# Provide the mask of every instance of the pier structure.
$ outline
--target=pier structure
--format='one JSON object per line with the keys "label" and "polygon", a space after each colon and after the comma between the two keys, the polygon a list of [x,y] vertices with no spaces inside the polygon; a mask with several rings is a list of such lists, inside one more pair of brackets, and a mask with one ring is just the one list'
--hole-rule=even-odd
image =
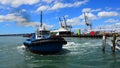
{"label": "pier structure", "polygon": [[114,54],[116,49],[120,50],[120,47],[118,46],[116,45],[118,45],[117,42],[117,37],[119,37],[119,35],[115,33],[114,33],[111,39],[108,39],[105,34],[104,36],[103,34],[102,43],[103,41],[102,46],[102,51],[105,52],[106,44],[108,44],[111,48],[111,50]]}
{"label": "pier structure", "polygon": [[102,51],[105,52],[106,42],[106,38],[105,34],[103,34],[103,38],[102,41],[103,39],[102,46]]}
{"label": "pier structure", "polygon": [[113,52],[115,52],[116,42],[116,36],[117,35],[113,34],[113,38],[112,43],[113,46],[111,48]]}

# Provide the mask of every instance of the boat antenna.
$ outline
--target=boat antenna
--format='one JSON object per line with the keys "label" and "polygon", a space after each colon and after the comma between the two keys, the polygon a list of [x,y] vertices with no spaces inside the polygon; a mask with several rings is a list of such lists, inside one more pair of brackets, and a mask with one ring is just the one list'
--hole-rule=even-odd
{"label": "boat antenna", "polygon": [[42,23],[42,12],[41,10],[40,19],[40,26],[41,28],[43,24]]}
{"label": "boat antenna", "polygon": [[63,27],[61,18],[59,16],[60,26],[61,27]]}
{"label": "boat antenna", "polygon": [[65,25],[66,30],[67,29],[67,25],[65,16],[63,16],[64,21]]}

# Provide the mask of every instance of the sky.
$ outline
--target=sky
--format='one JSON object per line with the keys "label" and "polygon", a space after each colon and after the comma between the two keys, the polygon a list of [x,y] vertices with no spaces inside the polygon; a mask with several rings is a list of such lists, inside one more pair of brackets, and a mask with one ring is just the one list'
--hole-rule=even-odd
{"label": "sky", "polygon": [[36,26],[40,24],[40,13],[42,10],[43,14],[43,25],[47,28],[45,29],[52,30],[59,29],[60,26],[59,21],[60,23],[59,19],[60,17],[63,21],[63,17],[67,18],[66,19],[67,25],[71,25],[72,27],[72,31],[76,32],[79,29],[83,30],[86,28],[87,28],[85,24],[84,17],[84,12],[85,12],[89,23],[92,23],[92,27],[93,29],[104,28],[108,29],[115,28],[115,27],[120,28],[120,1],[118,0],[0,0],[0,34],[13,34],[26,33],[30,33],[35,31],[36,30]]}

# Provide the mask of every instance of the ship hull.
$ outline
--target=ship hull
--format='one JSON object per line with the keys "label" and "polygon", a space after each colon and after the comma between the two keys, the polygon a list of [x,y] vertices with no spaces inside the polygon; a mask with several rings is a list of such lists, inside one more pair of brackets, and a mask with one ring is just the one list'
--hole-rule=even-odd
{"label": "ship hull", "polygon": [[67,43],[64,39],[58,38],[53,38],[51,39],[43,39],[31,41],[29,40],[24,42],[24,45],[32,52],[36,53],[49,54],[53,54],[58,52],[61,51],[64,44],[68,44]]}

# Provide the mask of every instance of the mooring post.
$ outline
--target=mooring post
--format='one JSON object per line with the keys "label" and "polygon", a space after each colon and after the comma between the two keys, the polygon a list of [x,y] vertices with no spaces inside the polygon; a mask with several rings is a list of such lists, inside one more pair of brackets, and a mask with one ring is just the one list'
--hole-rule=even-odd
{"label": "mooring post", "polygon": [[116,40],[116,34],[113,34],[113,38],[112,42],[113,44],[112,48],[112,52],[115,52],[116,42],[115,44]]}
{"label": "mooring post", "polygon": [[104,33],[103,36],[103,40],[102,51],[105,52],[106,41],[106,37]]}

